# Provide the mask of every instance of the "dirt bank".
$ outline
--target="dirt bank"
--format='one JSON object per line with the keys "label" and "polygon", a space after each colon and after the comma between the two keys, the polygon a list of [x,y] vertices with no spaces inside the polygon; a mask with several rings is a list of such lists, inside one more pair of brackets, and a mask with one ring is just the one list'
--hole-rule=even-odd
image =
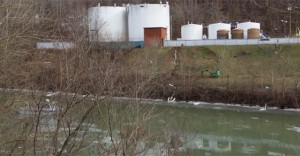
{"label": "dirt bank", "polygon": [[[41,50],[34,53],[23,53],[15,57],[6,56],[7,54],[3,54],[1,67],[0,86],[4,88],[22,88],[45,91],[50,91],[73,92],[83,94],[88,94],[131,97],[152,98],[166,99],[174,94],[174,97],[178,100],[189,101],[201,101],[264,106],[266,104],[280,108],[299,108],[300,100],[300,74],[299,70],[300,64],[300,55],[298,51],[300,45],[283,45],[279,46],[269,45],[257,46],[224,46],[190,47],[138,49],[127,50],[114,48],[108,49],[94,48],[83,52],[80,48],[67,51]],[[209,78],[210,73],[215,71],[216,69],[220,70],[222,74],[220,78]]]}
{"label": "dirt bank", "polygon": [[[173,95],[179,101],[202,101],[216,103],[226,103],[248,105],[253,106],[258,105],[263,106],[265,105],[277,107],[281,109],[286,108],[300,108],[300,87],[298,90],[297,88],[285,90],[277,88],[265,88],[261,89],[255,88],[248,88],[244,86],[231,86],[227,88],[222,86],[218,87],[203,84],[201,81],[204,78],[198,78],[198,81],[194,81],[189,84],[185,84],[185,83],[177,80],[183,79],[177,76],[163,79],[161,77],[160,80],[155,83],[153,83],[151,88],[148,92],[149,98],[161,98],[167,100],[167,98]],[[174,79],[176,79],[178,83],[175,85],[167,82],[174,82]]]}

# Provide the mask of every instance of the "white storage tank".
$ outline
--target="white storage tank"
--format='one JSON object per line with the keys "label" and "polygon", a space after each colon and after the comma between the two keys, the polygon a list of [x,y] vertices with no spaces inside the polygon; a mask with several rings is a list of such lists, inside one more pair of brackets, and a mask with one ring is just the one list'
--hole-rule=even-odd
{"label": "white storage tank", "polygon": [[144,39],[144,28],[149,28],[154,27],[152,28],[158,27],[162,27],[167,28],[167,40],[170,40],[170,13],[169,4],[167,3],[165,4],[147,4],[129,5],[128,8],[128,31],[129,41],[143,41]]}
{"label": "white storage tank", "polygon": [[100,4],[99,3],[97,7],[93,7],[88,9],[88,13],[89,33],[89,37],[90,41],[110,42],[111,41],[124,41],[128,40],[127,25],[126,7],[110,6],[100,6]]}
{"label": "white storage tank", "polygon": [[203,27],[202,25],[194,24],[189,24],[181,26],[181,39],[184,40],[202,40],[203,32]]}
{"label": "white storage tank", "polygon": [[238,23],[237,25],[237,29],[242,29],[244,32],[244,39],[247,39],[248,37],[248,29],[253,29],[253,28],[261,30],[260,29],[260,23],[252,22],[245,22],[241,23]]}
{"label": "white storage tank", "polygon": [[[217,32],[220,30],[225,30],[223,31],[227,30],[229,33],[227,34],[230,34],[231,29],[231,25],[226,23],[216,23],[208,25],[208,39],[217,39]],[[231,39],[231,36],[228,36],[229,39]]]}

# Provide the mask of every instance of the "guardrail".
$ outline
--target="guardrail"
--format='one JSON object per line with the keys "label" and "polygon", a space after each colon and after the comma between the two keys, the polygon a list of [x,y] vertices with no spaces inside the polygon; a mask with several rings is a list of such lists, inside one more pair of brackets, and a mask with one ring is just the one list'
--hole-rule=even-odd
{"label": "guardrail", "polygon": [[51,41],[47,42],[37,42],[36,44],[38,49],[66,49],[75,48],[75,44],[71,42],[66,42],[54,41]]}
{"label": "guardrail", "polygon": [[300,42],[300,38],[272,38],[267,40],[253,39],[231,39],[207,40],[165,40],[164,43],[164,47],[169,47],[188,46],[199,46],[218,45],[254,45],[273,44],[299,44]]}

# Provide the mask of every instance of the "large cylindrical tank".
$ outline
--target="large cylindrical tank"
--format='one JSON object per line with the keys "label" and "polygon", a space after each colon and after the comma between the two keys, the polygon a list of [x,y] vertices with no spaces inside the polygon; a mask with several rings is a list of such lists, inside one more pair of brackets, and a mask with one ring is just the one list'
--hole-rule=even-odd
{"label": "large cylindrical tank", "polygon": [[170,40],[170,10],[168,2],[167,4],[147,4],[129,5],[127,9],[128,13],[128,29],[129,41],[143,41],[144,39],[144,28],[158,28],[160,27],[167,28],[167,40]]}
{"label": "large cylindrical tank", "polygon": [[[220,30],[227,30],[229,33],[231,29],[231,25],[230,24],[222,23],[214,23],[216,24],[212,24],[208,25],[208,39],[217,39],[218,35],[217,37],[217,31]],[[229,39],[231,38],[229,37],[228,37]]]}
{"label": "large cylindrical tank", "polygon": [[220,29],[222,30],[218,30],[217,33],[217,39],[228,39],[229,37],[229,31],[227,30]]}
{"label": "large cylindrical tank", "polygon": [[89,37],[90,41],[110,42],[111,41],[124,41],[128,40],[127,25],[126,7],[110,6],[102,6],[98,5],[97,7],[92,7],[88,9],[88,15],[89,33]]}
{"label": "large cylindrical tank", "polygon": [[250,28],[250,30],[249,28],[247,32],[248,34],[248,39],[259,39],[260,37],[260,29],[254,28]]}
{"label": "large cylindrical tank", "polygon": [[243,39],[244,37],[244,33],[243,29],[233,29],[231,32],[232,39]]}
{"label": "large cylindrical tank", "polygon": [[260,29],[260,23],[252,22],[244,22],[242,23],[238,23],[237,26],[238,29],[243,29],[244,33],[244,39],[247,39],[248,37],[248,29],[254,28],[259,29]]}
{"label": "large cylindrical tank", "polygon": [[201,40],[203,35],[203,27],[202,25],[194,24],[189,24],[181,26],[181,39],[184,40]]}

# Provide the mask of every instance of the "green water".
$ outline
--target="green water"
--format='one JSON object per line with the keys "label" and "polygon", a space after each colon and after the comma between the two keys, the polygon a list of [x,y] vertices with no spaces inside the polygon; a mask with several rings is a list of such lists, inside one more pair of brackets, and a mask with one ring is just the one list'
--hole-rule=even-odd
{"label": "green water", "polygon": [[185,151],[184,153],[188,153],[191,155],[254,155],[260,156],[271,155],[299,155],[300,151],[300,113],[279,111],[275,110],[271,111],[260,111],[257,109],[246,109],[240,108],[236,109],[227,109],[223,107],[180,107],[158,106],[158,110],[163,110],[161,114],[161,120],[164,120],[163,124],[174,123],[178,125],[179,129],[186,132],[186,140],[183,144]]}
{"label": "green water", "polygon": [[[200,105],[196,106],[185,103],[179,103],[173,104],[160,102],[156,103],[147,104],[139,110],[143,117],[145,113],[150,108],[154,107],[154,118],[144,123],[147,131],[153,135],[155,139],[151,138],[146,141],[142,139],[139,143],[149,145],[149,149],[140,155],[152,156],[153,155],[164,155],[168,149],[164,149],[161,153],[157,152],[161,144],[165,145],[170,143],[170,135],[176,135],[181,142],[175,147],[177,151],[176,155],[215,156],[244,156],[298,156],[300,152],[300,112],[290,112],[279,110],[274,110],[260,111],[259,108],[252,108],[232,107],[216,105]],[[111,147],[109,139],[107,141],[108,130],[104,123],[108,119],[102,119],[110,115],[116,118],[112,130],[114,135],[120,135],[120,127],[129,123],[134,123],[134,114],[137,108],[133,108],[126,102],[117,102],[117,105],[111,107],[111,113],[107,112],[109,105],[99,105],[90,119],[85,121],[85,124],[93,124],[87,132],[91,132],[85,139],[88,146],[76,154],[79,155],[99,155],[99,153],[93,154],[94,146],[97,147],[104,143]],[[33,118],[20,115],[13,111],[5,115],[0,113],[0,122],[0,136],[2,143],[9,142],[23,136],[30,136],[34,132],[31,126],[35,126],[32,122]],[[76,126],[89,101],[83,105],[78,105],[66,119],[72,118],[74,122],[69,124],[66,129],[69,127]],[[42,124],[40,130],[55,127],[56,118],[51,116],[50,119],[41,119],[40,124]],[[32,151],[30,146],[26,147],[28,143],[24,142],[16,143],[17,149],[13,152],[19,154],[25,148],[28,153]],[[42,132],[38,141],[51,142],[52,134],[52,130]],[[0,155],[5,153],[8,149],[13,148],[14,142],[0,147]],[[40,151],[45,151],[44,144]],[[91,144],[91,140],[97,143]],[[117,142],[120,137],[116,137]],[[61,131],[62,134],[66,131]]]}

